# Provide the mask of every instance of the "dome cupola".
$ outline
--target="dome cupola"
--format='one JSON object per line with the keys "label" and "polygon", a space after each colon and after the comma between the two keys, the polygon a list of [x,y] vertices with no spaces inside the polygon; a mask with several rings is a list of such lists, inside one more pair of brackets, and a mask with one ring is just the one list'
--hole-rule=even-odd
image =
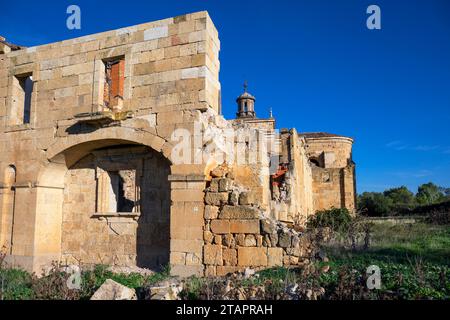
{"label": "dome cupola", "polygon": [[236,101],[238,106],[237,118],[239,119],[246,118],[256,118],[255,108],[255,104],[256,98],[247,91],[248,87],[247,80],[244,84],[244,93],[239,96]]}

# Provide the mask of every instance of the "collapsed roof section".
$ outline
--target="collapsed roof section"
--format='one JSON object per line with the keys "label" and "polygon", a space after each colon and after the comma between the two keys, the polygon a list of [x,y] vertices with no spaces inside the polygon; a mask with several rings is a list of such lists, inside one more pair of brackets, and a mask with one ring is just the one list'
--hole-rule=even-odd
{"label": "collapsed roof section", "polygon": [[0,54],[3,54],[8,53],[12,51],[15,51],[20,50],[25,48],[26,47],[16,45],[8,42],[6,40],[4,37],[0,36]]}

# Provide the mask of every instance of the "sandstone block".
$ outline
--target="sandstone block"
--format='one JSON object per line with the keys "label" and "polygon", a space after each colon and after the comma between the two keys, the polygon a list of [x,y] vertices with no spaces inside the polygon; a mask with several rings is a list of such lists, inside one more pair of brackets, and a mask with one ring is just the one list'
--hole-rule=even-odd
{"label": "sandstone block", "polygon": [[208,205],[204,207],[206,208],[205,209],[204,218],[208,220],[213,220],[218,218],[219,207],[215,206]]}
{"label": "sandstone block", "polygon": [[217,193],[207,192],[205,198],[205,200],[206,204],[210,205],[219,206],[224,204],[228,202],[228,193]]}
{"label": "sandstone block", "polygon": [[237,234],[235,237],[236,245],[239,246],[244,246],[245,238],[245,234]]}
{"label": "sandstone block", "polygon": [[236,266],[237,264],[237,250],[235,249],[223,249],[223,254],[224,266]]}
{"label": "sandstone block", "polygon": [[245,237],[244,246],[247,247],[255,247],[257,243],[256,240],[255,236],[253,235],[248,235]]}
{"label": "sandstone block", "polygon": [[180,111],[176,112],[159,112],[157,115],[157,124],[159,125],[174,124],[178,124],[183,122],[183,113]]}
{"label": "sandstone block", "polygon": [[204,264],[209,265],[221,266],[223,265],[222,246],[218,245],[205,245],[204,248]]}
{"label": "sandstone block", "polygon": [[212,220],[211,223],[211,231],[215,234],[226,234],[230,233],[230,221],[226,220]]}
{"label": "sandstone block", "polygon": [[239,200],[239,204],[242,205],[251,205],[255,203],[254,194],[251,192],[244,192],[240,194]]}
{"label": "sandstone block", "polygon": [[166,25],[167,26],[163,26],[151,28],[144,31],[144,40],[147,41],[153,40],[166,37],[168,36],[168,26]]}
{"label": "sandstone block", "polygon": [[294,256],[289,256],[289,264],[292,265],[297,265],[299,262],[299,258]]}
{"label": "sandstone block", "polygon": [[204,231],[204,237],[203,235],[204,240],[207,244],[211,244],[214,238],[214,236],[212,232],[208,231]]}
{"label": "sandstone block", "polygon": [[282,266],[283,264],[283,249],[281,248],[268,248],[268,266],[271,267]]}
{"label": "sandstone block", "polygon": [[223,236],[223,244],[229,248],[234,248],[236,243],[233,235],[231,234],[227,234]]}
{"label": "sandstone block", "polygon": [[171,265],[171,273],[172,275],[184,278],[184,277],[197,276],[203,276],[205,267],[202,265],[197,266],[177,265]]}
{"label": "sandstone block", "polygon": [[233,185],[233,181],[231,179],[225,178],[219,180],[219,192],[227,192],[231,189]]}
{"label": "sandstone block", "polygon": [[267,266],[268,262],[267,252],[267,248],[249,247],[238,247],[238,265],[241,266],[257,267],[262,266]]}
{"label": "sandstone block", "polygon": [[217,235],[215,236],[214,237],[214,244],[218,245],[222,245],[222,237],[221,235]]}
{"label": "sandstone block", "polygon": [[192,201],[198,202],[203,201],[204,197],[204,195],[203,191],[199,190],[187,190],[177,189],[171,191],[171,200],[175,202],[194,202]]}
{"label": "sandstone block", "polygon": [[205,271],[205,276],[207,277],[211,277],[216,276],[216,266],[206,266]]}
{"label": "sandstone block", "polygon": [[258,234],[259,235],[255,235],[256,241],[257,241],[257,245],[258,247],[262,247],[263,245],[263,236]]}
{"label": "sandstone block", "polygon": [[227,206],[224,206],[220,214],[219,215],[219,219],[258,219],[259,215],[259,211],[256,208],[248,206],[231,206],[225,205]]}
{"label": "sandstone block", "polygon": [[135,290],[122,285],[108,278],[103,284],[93,295],[90,300],[137,300],[137,298]]}
{"label": "sandstone block", "polygon": [[193,252],[198,253],[202,251],[203,244],[203,240],[191,240],[175,239],[171,239],[170,244],[170,249],[171,251],[180,252]]}
{"label": "sandstone block", "polygon": [[209,191],[212,192],[219,192],[219,182],[218,184],[219,180],[217,179],[212,179],[211,183],[210,181]]}
{"label": "sandstone block", "polygon": [[202,265],[202,262],[201,255],[194,253],[187,253],[186,256],[186,265],[189,266],[197,266]]}
{"label": "sandstone block", "polygon": [[253,219],[255,220],[230,220],[230,232],[234,234],[248,234],[259,233],[260,225],[259,220]]}
{"label": "sandstone block", "polygon": [[172,175],[186,175],[184,176],[191,175],[203,175],[204,167],[203,165],[189,164],[178,164],[180,165],[175,165],[171,166],[171,169]]}
{"label": "sandstone block", "polygon": [[186,262],[186,253],[182,252],[171,252],[170,255],[170,262],[173,264],[185,264]]}

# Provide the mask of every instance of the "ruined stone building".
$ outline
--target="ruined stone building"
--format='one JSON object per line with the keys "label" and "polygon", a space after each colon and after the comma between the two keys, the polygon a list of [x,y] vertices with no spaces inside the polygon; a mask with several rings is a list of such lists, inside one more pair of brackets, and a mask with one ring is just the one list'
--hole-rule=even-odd
{"label": "ruined stone building", "polygon": [[[319,210],[333,207],[355,209],[355,168],[352,158],[352,139],[325,133],[300,133],[293,129],[275,130],[275,118],[262,119],[257,117],[256,100],[247,90],[238,98],[236,119],[226,121],[221,114],[221,95],[218,33],[206,11],[190,14],[121,29],[29,48],[12,45],[0,37],[0,245],[10,265],[38,272],[55,261],[67,264],[110,264],[156,268],[169,264],[174,275],[221,275],[248,267],[265,267],[300,263],[309,253],[307,239],[291,226],[304,224],[307,218]],[[223,159],[208,151],[221,149],[227,142],[221,138],[228,132],[236,133]],[[258,138],[253,144],[248,132],[254,132]],[[252,154],[256,155],[253,161],[242,161]],[[235,150],[238,157],[229,157]],[[182,141],[188,150],[180,148]]]}

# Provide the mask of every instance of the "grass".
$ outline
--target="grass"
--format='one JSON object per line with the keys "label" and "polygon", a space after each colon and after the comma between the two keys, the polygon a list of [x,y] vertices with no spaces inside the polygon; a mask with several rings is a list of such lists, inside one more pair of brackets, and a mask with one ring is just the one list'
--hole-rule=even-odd
{"label": "grass", "polygon": [[[325,248],[330,260],[327,264],[331,267],[329,273],[322,276],[324,286],[329,287],[337,285],[340,271],[344,268],[349,268],[357,271],[360,275],[364,274],[367,267],[371,265],[376,265],[380,267],[382,280],[382,289],[380,293],[387,292],[394,293],[396,297],[403,299],[450,299],[450,225],[441,226],[422,223],[408,224],[394,224],[387,222],[373,225],[372,244],[368,250],[351,250],[338,243],[332,244]],[[319,266],[326,264],[322,262]]]}
{"label": "grass", "polygon": [[16,269],[0,269],[0,300],[16,300],[65,299],[88,300],[94,293],[107,279],[111,279],[130,288],[136,289],[138,293],[144,288],[169,278],[170,274],[169,268],[165,268],[162,272],[146,276],[137,273],[125,274],[121,274],[113,273],[107,270],[107,266],[98,265],[92,270],[82,271],[82,287],[80,291],[68,290],[65,285],[68,275],[56,270],[46,277],[38,278],[31,274],[25,271]]}
{"label": "grass", "polygon": [[[330,261],[315,263],[316,271],[306,273],[302,270],[293,268],[276,268],[257,272],[258,276],[247,279],[223,278],[210,279],[194,277],[186,280],[187,288],[183,293],[183,299],[220,299],[229,279],[233,282],[234,288],[243,288],[246,297],[257,291],[256,297],[266,299],[285,299],[286,288],[295,284],[300,284],[299,295],[303,299],[308,289],[322,287],[326,290],[321,299],[450,299],[450,225],[441,226],[422,223],[408,224],[393,224],[386,221],[372,226],[371,244],[368,249],[350,250],[348,243],[337,241],[330,243],[324,248]],[[58,270],[47,277],[39,279],[22,270],[0,269],[0,299],[11,300],[42,299],[89,299],[92,295],[107,279],[111,279],[128,287],[136,289],[139,295],[143,288],[169,278],[170,274],[168,267],[162,272],[147,276],[136,274],[115,274],[107,270],[107,266],[97,266],[92,270],[82,272],[82,290],[75,294],[67,292],[63,285],[54,285],[64,283],[65,279]],[[382,290],[368,291],[365,283],[367,266],[378,265],[381,271]],[[329,271],[324,273],[318,272],[325,265],[330,267]],[[231,298],[239,298],[239,293],[235,290]]]}
{"label": "grass", "polygon": [[422,223],[408,224],[394,224],[386,222],[373,225],[371,244],[369,250],[359,251],[353,251],[335,243],[326,248],[330,256],[339,259],[349,260],[353,259],[391,263],[408,263],[414,260],[420,259],[427,263],[442,265],[450,265],[450,226],[446,225],[442,226]]}
{"label": "grass", "polygon": [[[387,221],[373,226],[372,231],[371,245],[367,250],[360,249],[352,250],[348,244],[341,241],[334,242],[325,247],[329,260],[325,262],[316,262],[314,271],[304,275],[301,269],[289,268],[276,268],[257,272],[258,276],[247,279],[231,280],[238,286],[249,292],[251,287],[264,286],[266,299],[286,298],[286,288],[295,284],[299,284],[303,292],[310,288],[324,287],[326,292],[320,299],[406,299],[410,300],[421,299],[433,299],[446,300],[450,299],[450,226],[438,226],[424,223],[408,224],[392,224]],[[218,279],[207,279],[194,277],[187,281],[187,289],[184,297],[188,299],[205,299],[205,297],[220,298],[220,293],[225,285],[225,281]],[[381,289],[372,291],[367,288],[366,282],[367,276],[366,271],[370,265],[377,265],[381,271]],[[330,267],[328,272],[319,272],[325,265]]]}
{"label": "grass", "polygon": [[25,271],[21,270],[13,269],[0,269],[0,300],[28,300],[32,299],[33,295],[32,284],[32,278],[30,274]]}

